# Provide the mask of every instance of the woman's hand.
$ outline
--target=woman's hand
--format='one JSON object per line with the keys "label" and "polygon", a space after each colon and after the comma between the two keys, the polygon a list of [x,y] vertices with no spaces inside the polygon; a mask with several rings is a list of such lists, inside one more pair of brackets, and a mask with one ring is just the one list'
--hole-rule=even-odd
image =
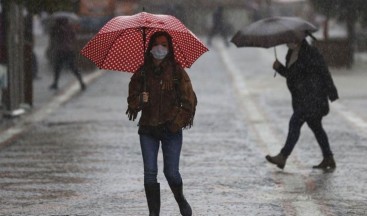
{"label": "woman's hand", "polygon": [[136,119],[138,112],[137,110],[134,110],[129,107],[127,108],[129,109],[127,109],[125,114],[129,116],[128,117],[130,121],[134,121]]}
{"label": "woman's hand", "polygon": [[276,70],[277,70],[283,65],[277,60],[275,61],[274,61],[273,65],[273,69]]}
{"label": "woman's hand", "polygon": [[149,99],[149,92],[142,92],[141,97],[142,95],[142,101],[143,103],[147,103]]}

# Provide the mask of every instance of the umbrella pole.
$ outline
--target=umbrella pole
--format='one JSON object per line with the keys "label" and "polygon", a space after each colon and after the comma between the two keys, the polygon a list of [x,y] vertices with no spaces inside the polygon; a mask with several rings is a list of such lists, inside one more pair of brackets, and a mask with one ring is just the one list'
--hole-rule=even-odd
{"label": "umbrella pole", "polygon": [[274,47],[274,52],[276,60],[277,60],[277,53],[275,45]]}
{"label": "umbrella pole", "polygon": [[[278,60],[277,57],[277,53],[275,45],[274,48],[274,52],[276,60]],[[274,71],[274,77],[276,77],[276,71]]]}
{"label": "umbrella pole", "polygon": [[[144,57],[143,64],[147,63],[146,62],[146,58],[145,60],[146,56],[145,54],[146,44],[146,27],[142,27],[142,31],[143,43],[143,55]],[[142,73],[143,77],[143,91],[146,92],[146,74],[144,70],[145,70],[143,66],[143,72],[142,70],[143,74]]]}

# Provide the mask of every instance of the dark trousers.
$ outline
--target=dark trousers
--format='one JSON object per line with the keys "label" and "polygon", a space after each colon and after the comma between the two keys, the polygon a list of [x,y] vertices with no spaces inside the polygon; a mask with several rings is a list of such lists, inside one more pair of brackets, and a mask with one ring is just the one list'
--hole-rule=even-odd
{"label": "dark trousers", "polygon": [[144,184],[152,184],[157,183],[157,175],[158,171],[157,158],[160,145],[160,141],[162,145],[164,168],[164,173],[169,185],[173,186],[182,184],[182,180],[181,176],[179,172],[179,163],[183,137],[182,136],[182,130],[176,133],[172,133],[166,128],[160,138],[147,134],[140,134],[140,142],[142,153],[144,165]]}
{"label": "dark trousers", "polygon": [[60,52],[59,52],[55,55],[54,68],[54,84],[57,86],[60,75],[60,73],[64,65],[68,67],[76,77],[80,83],[81,84],[83,84],[82,78],[80,73],[75,62],[75,56],[74,52],[70,51],[64,51]]}
{"label": "dark trousers", "polygon": [[301,113],[294,112],[290,120],[289,125],[289,129],[287,139],[285,144],[281,151],[284,156],[289,156],[291,153],[299,138],[300,134],[301,128],[305,122],[306,122],[314,134],[324,157],[331,156],[332,154],[329,143],[327,135],[325,131],[322,126],[322,116],[313,117],[307,117]]}

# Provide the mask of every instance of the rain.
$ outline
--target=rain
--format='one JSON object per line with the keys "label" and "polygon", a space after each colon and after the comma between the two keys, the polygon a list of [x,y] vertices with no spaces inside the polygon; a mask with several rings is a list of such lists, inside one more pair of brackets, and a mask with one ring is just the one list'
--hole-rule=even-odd
{"label": "rain", "polygon": [[[367,168],[365,162],[367,135],[367,3],[363,0],[214,0],[210,1],[198,0],[58,0],[0,0],[0,123],[0,216],[20,215],[29,216],[129,216],[148,215],[154,211],[146,192],[144,165],[139,133],[141,112],[136,113],[136,121],[129,120],[129,87],[136,72],[152,53],[144,55],[143,49],[149,49],[150,38],[155,32],[166,31],[171,35],[176,64],[184,67],[197,100],[193,123],[183,126],[183,141],[179,162],[179,172],[182,178],[184,196],[191,207],[192,213],[182,213],[184,208],[165,175],[162,143],[159,148],[157,181],[160,185],[159,215],[168,216],[184,215],[205,216],[241,215],[296,216],[367,216]],[[319,144],[319,133],[313,133],[311,120],[306,116],[293,149],[277,168],[278,158],[272,163],[265,157],[278,155],[285,144],[297,109],[293,100],[303,103],[317,86],[317,76],[311,79],[308,95],[297,98],[292,89],[302,89],[303,84],[291,85],[304,74],[288,79],[280,69],[274,66],[276,60],[281,64],[280,68],[296,73],[291,67],[318,67],[324,63],[337,92],[334,99],[328,91],[327,112],[322,114],[322,127],[326,134],[335,165],[331,163],[323,169],[312,168],[331,155],[324,156]],[[306,27],[293,35],[273,33],[281,30],[270,25],[254,36],[250,26],[276,17],[291,17],[306,23]],[[319,58],[310,58],[307,64],[296,65],[301,55],[293,62],[291,45],[300,43],[303,39],[320,54]],[[143,29],[125,29],[126,21],[140,14],[144,19],[146,41],[143,45]],[[180,23],[171,28],[165,27],[176,20]],[[311,115],[322,111],[318,104]],[[283,28],[296,30],[290,23]],[[165,133],[172,130],[165,124]],[[316,96],[307,104],[317,102]],[[182,102],[182,108],[192,111]],[[171,99],[167,94],[161,101]],[[154,100],[151,92],[147,100]],[[171,86],[176,92],[176,81]],[[138,102],[145,103],[142,95]],[[258,35],[271,32],[271,36]],[[128,37],[129,31],[137,34]]]}

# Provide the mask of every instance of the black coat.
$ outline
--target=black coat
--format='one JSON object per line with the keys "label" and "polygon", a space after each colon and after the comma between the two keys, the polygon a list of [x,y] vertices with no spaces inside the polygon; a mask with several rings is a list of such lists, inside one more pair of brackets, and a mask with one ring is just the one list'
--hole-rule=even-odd
{"label": "black coat", "polygon": [[[301,45],[299,52],[298,59],[288,68],[282,66],[276,70],[277,72],[286,78],[288,87],[292,97],[292,105],[294,112],[300,112],[307,116],[324,116],[328,114],[329,110],[329,105],[328,100],[333,101],[339,98],[338,93],[323,57],[316,48],[309,45],[305,39]],[[293,50],[289,49],[286,58],[286,63],[288,64]]]}

